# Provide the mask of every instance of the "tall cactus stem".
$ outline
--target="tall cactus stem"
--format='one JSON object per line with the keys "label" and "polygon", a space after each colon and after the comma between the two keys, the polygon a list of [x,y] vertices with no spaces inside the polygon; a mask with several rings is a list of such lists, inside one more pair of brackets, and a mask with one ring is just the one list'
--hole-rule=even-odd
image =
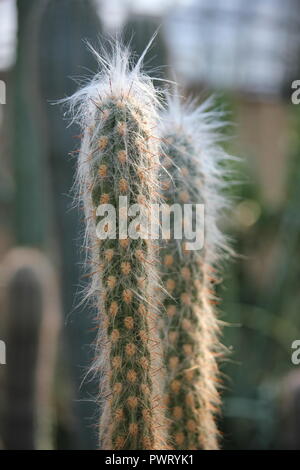
{"label": "tall cactus stem", "polygon": [[[101,448],[117,450],[159,449],[163,447],[163,439],[156,415],[159,411],[157,386],[160,354],[156,350],[158,344],[155,326],[157,311],[154,300],[153,287],[157,284],[156,263],[156,250],[150,240],[130,238],[128,234],[120,239],[122,212],[119,206],[120,198],[126,196],[128,207],[134,204],[142,205],[145,217],[149,217],[151,205],[156,203],[159,195],[158,180],[159,155],[158,148],[159,139],[155,137],[158,115],[157,111],[158,103],[157,95],[150,79],[141,72],[142,57],[131,70],[128,50],[116,44],[112,55],[101,56],[94,51],[99,63],[100,71],[86,87],[78,91],[71,99],[71,109],[82,127],[83,136],[78,165],[77,185],[85,213],[86,223],[86,245],[90,253],[88,261],[91,281],[86,296],[93,299],[98,312],[96,320],[98,331],[95,362],[92,370],[101,375],[99,403],[102,410],[99,428]],[[102,219],[96,212],[100,204],[112,204],[117,212],[116,237],[99,240],[95,231]],[[104,225],[104,231],[108,229],[108,225]]]}

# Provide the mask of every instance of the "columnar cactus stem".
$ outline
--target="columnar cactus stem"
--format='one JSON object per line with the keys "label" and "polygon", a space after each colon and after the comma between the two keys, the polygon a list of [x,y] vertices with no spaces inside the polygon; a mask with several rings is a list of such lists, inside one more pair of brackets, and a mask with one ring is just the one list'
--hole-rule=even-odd
{"label": "columnar cactus stem", "polygon": [[[168,377],[166,400],[170,422],[170,444],[176,449],[217,449],[219,435],[215,419],[220,403],[219,395],[217,390],[218,376],[217,356],[221,350],[218,338],[219,326],[214,307],[216,301],[213,285],[216,281],[216,267],[222,250],[226,249],[226,244],[216,224],[220,212],[224,207],[224,202],[220,192],[222,170],[219,164],[226,156],[216,144],[217,136],[216,130],[219,125],[215,114],[207,111],[209,102],[194,110],[192,105],[183,106],[175,99],[170,101],[168,113],[163,117],[165,123],[163,132],[164,156],[163,196],[168,204],[204,204],[205,214],[204,230],[205,236],[204,245],[201,250],[187,250],[186,241],[177,240],[173,237],[163,245],[161,251],[163,284],[168,295],[164,298],[166,317],[164,332],[166,345],[165,354]],[[193,223],[195,223],[195,212],[193,212]]]}
{"label": "columnar cactus stem", "polygon": [[[157,343],[154,326],[156,313],[150,287],[155,284],[155,259],[153,247],[149,241],[141,238],[119,238],[120,218],[116,225],[116,238],[100,240],[96,238],[96,228],[100,220],[96,213],[99,204],[113,204],[119,217],[126,216],[119,207],[119,196],[126,196],[128,206],[138,203],[144,207],[146,217],[150,215],[151,204],[156,202],[158,197],[157,176],[159,162],[157,140],[153,135],[157,122],[157,99],[151,81],[140,72],[141,59],[133,69],[129,71],[128,50],[116,46],[113,57],[103,59],[95,52],[102,70],[88,86],[71,98],[73,109],[80,104],[75,116],[79,118],[84,133],[78,167],[78,183],[85,211],[87,230],[87,247],[92,248],[90,261],[92,265],[91,274],[92,280],[88,294],[96,301],[99,314],[97,320],[99,327],[94,368],[104,374],[100,381],[102,414],[100,422],[100,447],[108,449],[156,449],[163,446],[155,417],[157,405],[154,395],[154,368],[158,368],[154,348]],[[104,230],[108,230],[108,225],[104,226]]]}

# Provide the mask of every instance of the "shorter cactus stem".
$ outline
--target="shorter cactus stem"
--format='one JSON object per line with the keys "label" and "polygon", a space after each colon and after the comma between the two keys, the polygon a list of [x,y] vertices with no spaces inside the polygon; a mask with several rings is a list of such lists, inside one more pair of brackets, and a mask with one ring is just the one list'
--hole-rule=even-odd
{"label": "shorter cactus stem", "polygon": [[[220,405],[220,399],[217,388],[218,374],[217,355],[222,348],[219,343],[219,325],[214,306],[216,300],[213,285],[216,280],[216,265],[221,247],[225,243],[216,225],[218,212],[223,206],[222,198],[218,192],[220,186],[218,161],[216,156],[227,157],[216,146],[214,132],[208,127],[210,115],[206,116],[201,109],[195,110],[190,106],[181,106],[175,98],[170,101],[168,114],[164,118],[165,125],[163,135],[164,147],[163,168],[163,197],[169,205],[180,204],[183,208],[185,204],[203,204],[205,211],[204,229],[205,239],[203,248],[199,250],[187,250],[187,240],[180,241],[173,238],[163,244],[161,250],[162,276],[163,284],[168,295],[164,296],[165,322],[163,333],[165,347],[165,358],[168,375],[166,390],[167,414],[170,421],[170,445],[178,450],[187,449],[218,449],[218,431],[215,417]],[[195,222],[195,210],[193,210],[193,225]],[[217,210],[213,204],[220,204]],[[206,157],[202,158],[206,151]]]}

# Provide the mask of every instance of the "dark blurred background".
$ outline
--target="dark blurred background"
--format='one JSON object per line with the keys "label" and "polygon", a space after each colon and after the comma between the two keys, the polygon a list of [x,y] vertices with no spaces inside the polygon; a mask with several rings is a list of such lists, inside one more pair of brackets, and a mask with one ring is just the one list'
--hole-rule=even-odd
{"label": "dark blurred background", "polygon": [[6,364],[0,364],[0,449],[94,449],[97,441],[97,412],[93,399],[97,391],[97,383],[85,374],[92,359],[95,330],[92,310],[80,304],[80,293],[85,283],[81,267],[84,257],[81,245],[82,214],[72,207],[71,191],[76,163],[79,130],[64,118],[63,110],[52,102],[71,94],[78,88],[80,80],[96,72],[96,63],[86,47],[86,39],[96,47],[120,31],[138,57],[156,30],[158,34],[146,57],[145,66],[154,76],[178,81],[185,96],[192,94],[199,99],[213,92],[230,123],[225,131],[225,146],[228,151],[241,158],[232,164],[235,184],[227,190],[232,199],[232,213],[224,222],[224,228],[232,238],[237,255],[232,262],[224,264],[223,281],[219,288],[221,318],[228,323],[224,330],[224,342],[231,351],[223,365],[223,413],[220,421],[224,449],[300,449],[300,366],[292,362],[292,342],[300,338],[299,306],[300,202],[300,105],[292,104],[292,82],[300,78],[300,3],[296,0],[254,0],[250,2],[238,0],[48,0],[0,0],[0,157],[0,339],[6,343]]}

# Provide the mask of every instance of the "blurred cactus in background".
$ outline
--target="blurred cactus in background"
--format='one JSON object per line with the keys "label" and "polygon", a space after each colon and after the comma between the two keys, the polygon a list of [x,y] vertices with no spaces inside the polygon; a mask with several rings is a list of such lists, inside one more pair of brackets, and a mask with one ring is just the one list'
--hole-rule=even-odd
{"label": "blurred cactus in background", "polygon": [[[89,76],[95,70],[96,62],[87,49],[85,41],[93,43],[101,40],[102,26],[92,1],[86,0],[51,0],[44,3],[40,17],[38,55],[39,84],[45,120],[45,137],[47,144],[47,165],[51,195],[52,234],[57,242],[52,248],[59,254],[55,255],[61,274],[63,311],[66,324],[63,332],[65,339],[62,354],[66,355],[67,363],[61,367],[60,380],[64,381],[69,362],[71,366],[71,391],[73,398],[70,413],[73,418],[64,418],[66,422],[59,422],[59,430],[61,446],[83,449],[96,448],[96,432],[94,428],[94,420],[95,408],[92,397],[95,393],[93,381],[82,381],[92,359],[92,352],[89,345],[93,343],[94,339],[92,320],[85,308],[75,309],[77,295],[82,281],[80,268],[85,258],[78,235],[83,230],[82,215],[72,210],[72,199],[69,193],[73,185],[76,161],[67,155],[78,143],[79,128],[75,124],[67,126],[63,118],[61,108],[53,105],[56,100],[75,92],[78,77]],[[60,407],[65,410],[66,404],[61,403]]]}
{"label": "blurred cactus in background", "polygon": [[[50,416],[51,387],[46,393],[41,393],[38,382],[40,360],[44,359],[42,373],[46,385],[52,382],[54,371],[54,359],[57,336],[58,310],[57,287],[52,289],[54,273],[48,274],[51,270],[49,263],[41,253],[28,248],[10,250],[5,258],[1,272],[3,279],[1,309],[3,316],[9,359],[5,369],[3,384],[4,393],[2,415],[2,424],[3,446],[8,449],[36,449],[42,442],[47,448],[51,448],[53,443],[50,431],[52,424]],[[34,11],[38,4],[35,0],[26,2],[17,1],[18,15],[18,43],[16,63],[10,74],[11,79],[8,84],[7,115],[6,120],[11,127],[6,140],[6,146],[12,154],[12,172],[14,179],[13,192],[14,206],[11,212],[13,225],[12,242],[27,247],[45,248],[47,243],[48,220],[46,215],[48,197],[43,142],[43,128],[39,105],[35,55],[32,48],[36,43],[38,24]],[[53,297],[52,308],[45,299],[51,291]],[[47,335],[41,345],[45,324],[49,325]],[[39,408],[39,398],[43,401],[43,407]],[[45,282],[48,289],[45,293]]]}
{"label": "blurred cactus in background", "polygon": [[[85,210],[87,230],[87,247],[90,251],[91,276],[92,280],[87,296],[92,298],[98,309],[97,323],[99,328],[94,369],[97,374],[102,373],[100,385],[100,402],[102,409],[100,424],[100,447],[106,449],[160,449],[164,445],[160,431],[161,416],[156,416],[157,403],[154,380],[155,369],[159,369],[159,356],[156,350],[157,330],[154,326],[157,314],[153,294],[156,281],[155,254],[151,240],[144,240],[142,229],[145,219],[150,220],[151,205],[158,201],[158,138],[154,136],[157,123],[156,107],[158,102],[151,80],[140,71],[141,58],[133,69],[129,69],[129,51],[115,44],[111,58],[108,54],[103,58],[96,54],[101,70],[89,85],[76,93],[71,99],[71,110],[78,106],[75,117],[79,119],[84,133],[78,165],[78,185],[80,198]],[[127,223],[127,211],[134,203],[143,206],[142,221],[138,224],[136,237],[123,228]],[[111,222],[102,221],[97,209],[102,204],[110,204],[118,211],[120,219],[116,226],[110,226]],[[96,233],[101,222],[103,233],[109,232],[109,236],[99,240]]]}
{"label": "blurred cactus in background", "polygon": [[[79,131],[73,126],[66,130],[60,108],[50,102],[72,93],[77,85],[70,79],[82,74],[82,66],[89,71],[94,65],[84,43],[84,38],[96,41],[101,31],[101,25],[92,2],[77,0],[52,0],[39,2],[32,0],[26,2],[18,1],[18,44],[16,65],[12,71],[12,82],[8,88],[11,131],[10,135],[13,158],[14,194],[14,239],[19,246],[32,246],[40,248],[52,257],[56,268],[62,271],[63,310],[66,318],[70,318],[74,305],[74,298],[78,289],[80,263],[79,248],[76,243],[79,224],[77,213],[70,211],[71,199],[68,195],[73,183],[73,172],[67,156]],[[95,432],[90,420],[95,410],[90,401],[92,384],[87,383],[80,389],[82,379],[91,359],[89,345],[93,340],[92,325],[88,316],[78,312],[76,319],[68,322],[67,335],[68,345],[63,347],[67,353],[67,361],[60,361],[60,390],[64,390],[66,382],[70,380],[68,372],[68,361],[72,363],[71,382],[71,396],[75,398],[71,405],[59,405],[63,399],[63,392],[58,393],[57,406],[63,409],[70,408],[75,420],[66,417],[68,412],[58,413],[54,436],[64,447],[83,448],[93,448]]]}
{"label": "blurred cactus in background", "polygon": [[8,90],[12,101],[12,121],[13,131],[10,136],[12,140],[13,166],[15,181],[15,222],[14,226],[16,244],[44,247],[48,226],[46,214],[48,198],[45,167],[45,154],[43,144],[43,137],[44,129],[40,111],[40,105],[37,82],[35,46],[38,38],[38,23],[35,16],[40,2],[36,0],[25,1],[17,0],[18,16],[18,39],[17,58],[12,77],[12,89]]}
{"label": "blurred cactus in background", "polygon": [[[216,413],[219,409],[220,399],[217,389],[219,378],[217,358],[223,351],[218,339],[220,326],[214,306],[217,302],[213,286],[219,279],[217,271],[223,252],[228,250],[225,238],[216,224],[226,204],[221,193],[224,169],[221,168],[229,157],[217,145],[219,129],[221,125],[218,114],[209,110],[212,104],[209,100],[196,109],[191,105],[180,105],[178,98],[169,101],[169,109],[162,119],[163,125],[164,158],[162,163],[164,170],[162,186],[164,198],[168,204],[184,208],[183,217],[186,218],[186,205],[190,205],[192,212],[192,226],[198,240],[203,229],[203,249],[188,248],[188,239],[178,240],[173,232],[170,240],[166,242],[161,251],[163,284],[167,293],[164,300],[166,314],[165,337],[166,349],[165,354],[168,373],[167,394],[168,415],[171,421],[170,430],[171,444],[177,449],[217,449],[219,433],[216,424]],[[199,203],[203,205],[205,219],[201,221],[201,226],[197,220]],[[186,231],[187,220],[183,219],[183,223]],[[181,226],[178,221],[175,230]]]}
{"label": "blurred cactus in background", "polygon": [[54,377],[56,346],[60,321],[59,313],[60,309],[57,281],[52,267],[46,257],[34,249],[20,248],[9,251],[4,260],[1,273],[4,288],[1,292],[1,306],[6,320],[5,337],[6,342],[9,346],[6,373],[4,384],[4,407],[1,411],[3,440],[5,449],[53,449],[52,425],[54,416]]}
{"label": "blurred cactus in background", "polygon": [[9,318],[7,329],[7,342],[10,346],[12,351],[9,355],[9,366],[7,370],[5,389],[6,389],[3,437],[5,449],[35,449],[36,399],[35,375],[38,358],[38,345],[42,312],[40,287],[36,278],[30,269],[23,268],[15,272],[8,289],[9,305],[7,305],[7,311]]}

